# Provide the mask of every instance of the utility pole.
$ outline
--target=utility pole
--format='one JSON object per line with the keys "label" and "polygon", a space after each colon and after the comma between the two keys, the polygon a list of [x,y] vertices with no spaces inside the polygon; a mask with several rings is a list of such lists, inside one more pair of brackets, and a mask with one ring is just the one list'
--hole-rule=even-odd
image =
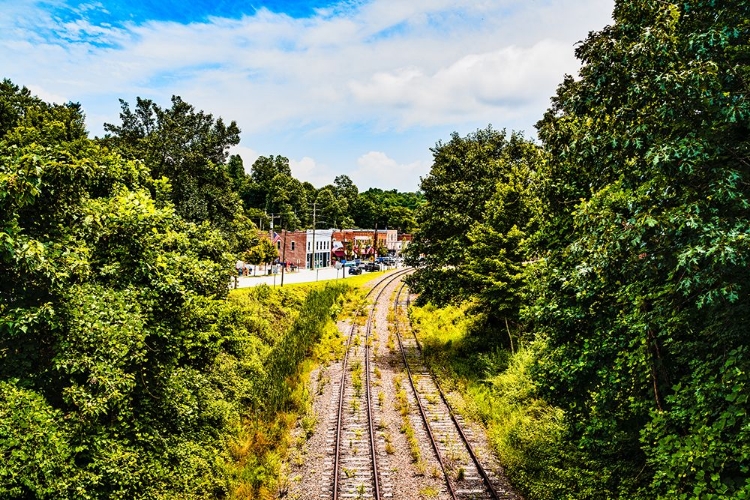
{"label": "utility pole", "polygon": [[313,270],[316,269],[315,260],[316,253],[315,244],[316,222],[316,200],[313,203],[313,221],[312,228],[313,232],[312,239],[312,261],[311,266]]}
{"label": "utility pole", "polygon": [[[275,214],[271,213],[269,228],[269,238],[273,245],[275,246],[274,235],[273,237],[274,229],[274,215]],[[265,265],[264,271],[268,272],[268,267],[266,266]],[[273,272],[273,262],[271,268]],[[275,287],[275,282],[274,285]]]}
{"label": "utility pole", "polygon": [[281,218],[282,228],[283,233],[284,231],[283,241],[282,260],[281,285],[279,285],[283,288],[286,263],[285,255],[286,247],[286,240],[288,231],[285,228],[283,216]]}

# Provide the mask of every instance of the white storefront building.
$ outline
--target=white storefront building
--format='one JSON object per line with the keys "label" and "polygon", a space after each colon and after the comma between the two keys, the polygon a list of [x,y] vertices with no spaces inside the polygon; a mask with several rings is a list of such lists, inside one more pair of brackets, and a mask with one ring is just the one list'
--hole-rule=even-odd
{"label": "white storefront building", "polygon": [[[332,239],[333,229],[322,230],[318,229],[316,230],[307,230],[307,235],[306,239],[307,245],[307,268],[312,269],[330,266],[331,262]],[[315,264],[313,267],[313,255],[315,260]]]}

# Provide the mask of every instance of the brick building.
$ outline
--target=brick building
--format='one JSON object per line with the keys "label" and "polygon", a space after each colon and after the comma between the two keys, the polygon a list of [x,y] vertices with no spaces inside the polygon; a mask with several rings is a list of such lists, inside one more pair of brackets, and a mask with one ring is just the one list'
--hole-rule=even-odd
{"label": "brick building", "polygon": [[[368,229],[346,229],[342,230],[333,231],[332,236],[334,255],[338,258],[344,258],[346,250],[350,245],[353,254],[352,256],[356,258],[363,258],[374,255],[375,251],[374,248],[386,247],[390,252],[395,253],[396,249],[398,236],[396,230],[380,229],[382,230]],[[377,245],[373,244],[377,239]]]}
{"label": "brick building", "polygon": [[279,261],[286,261],[289,266],[295,266],[299,268],[305,268],[307,260],[306,255],[307,231],[287,231],[283,230],[279,233],[275,233],[273,239],[279,253]]}

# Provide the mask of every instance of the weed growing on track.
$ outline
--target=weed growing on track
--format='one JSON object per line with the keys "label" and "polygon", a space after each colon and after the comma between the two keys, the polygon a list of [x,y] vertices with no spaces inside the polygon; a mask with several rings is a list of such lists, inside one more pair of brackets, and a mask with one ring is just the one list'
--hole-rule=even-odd
{"label": "weed growing on track", "polygon": [[360,360],[353,362],[350,367],[351,375],[351,380],[355,393],[355,397],[359,398],[361,396],[363,387],[362,370],[362,366]]}
{"label": "weed growing on track", "polygon": [[439,490],[436,488],[432,486],[428,486],[423,488],[420,490],[420,496],[423,498],[437,498],[439,495]]}

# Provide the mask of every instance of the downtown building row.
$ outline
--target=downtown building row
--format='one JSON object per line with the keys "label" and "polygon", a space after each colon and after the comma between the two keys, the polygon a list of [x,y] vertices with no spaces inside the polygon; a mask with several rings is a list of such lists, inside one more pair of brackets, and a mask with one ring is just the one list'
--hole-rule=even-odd
{"label": "downtown building row", "polygon": [[319,230],[287,231],[264,233],[272,240],[278,251],[280,262],[286,262],[288,266],[304,269],[328,267],[335,262],[355,258],[366,260],[376,257],[378,248],[383,249],[389,255],[395,256],[401,254],[411,241],[411,234],[398,234],[396,230],[384,229],[353,229],[337,230],[331,229]]}

